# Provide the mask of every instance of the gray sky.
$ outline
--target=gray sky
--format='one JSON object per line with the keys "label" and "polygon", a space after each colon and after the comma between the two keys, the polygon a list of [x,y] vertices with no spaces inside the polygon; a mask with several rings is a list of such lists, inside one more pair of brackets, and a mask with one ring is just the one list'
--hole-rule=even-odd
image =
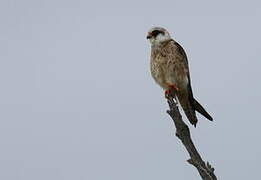
{"label": "gray sky", "polygon": [[194,141],[204,159],[209,161],[216,169],[216,173],[219,179],[260,179],[261,148],[260,141],[260,110],[261,92],[260,79],[261,5],[259,1],[156,1],[92,1],[76,0],[72,1],[52,0],[43,1],[27,0],[20,1],[2,0],[0,4],[0,83],[0,180],[119,180],[200,179],[195,169],[185,162],[188,158],[188,154],[174,135],[174,127],[171,120],[166,113],[167,105],[161,89],[153,82],[149,72],[149,62],[150,46],[146,39],[146,32],[151,26],[159,25],[168,29],[174,38],[185,48],[189,59],[194,95],[214,117],[214,122],[209,122],[199,115],[199,123],[196,129],[190,126]]}

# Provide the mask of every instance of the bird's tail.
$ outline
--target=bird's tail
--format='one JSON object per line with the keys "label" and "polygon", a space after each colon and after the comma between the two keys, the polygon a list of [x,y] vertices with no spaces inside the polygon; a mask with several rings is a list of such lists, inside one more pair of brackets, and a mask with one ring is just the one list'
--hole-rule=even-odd
{"label": "bird's tail", "polygon": [[211,121],[213,121],[213,119],[208,113],[199,103],[195,98],[193,102],[194,108],[194,109],[205,117]]}
{"label": "bird's tail", "polygon": [[191,103],[186,98],[188,97],[180,96],[179,95],[179,99],[178,97],[181,106],[182,106],[184,112],[187,118],[192,125],[196,127],[197,122],[198,122],[195,111],[194,105]]}

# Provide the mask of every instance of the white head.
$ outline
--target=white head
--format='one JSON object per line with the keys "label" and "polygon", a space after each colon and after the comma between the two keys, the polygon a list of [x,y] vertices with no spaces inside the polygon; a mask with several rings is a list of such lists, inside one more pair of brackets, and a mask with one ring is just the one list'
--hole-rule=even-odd
{"label": "white head", "polygon": [[151,44],[153,45],[151,46],[158,46],[165,42],[166,41],[171,39],[171,37],[168,31],[165,29],[161,27],[155,27],[151,28],[148,32],[147,39],[149,39]]}

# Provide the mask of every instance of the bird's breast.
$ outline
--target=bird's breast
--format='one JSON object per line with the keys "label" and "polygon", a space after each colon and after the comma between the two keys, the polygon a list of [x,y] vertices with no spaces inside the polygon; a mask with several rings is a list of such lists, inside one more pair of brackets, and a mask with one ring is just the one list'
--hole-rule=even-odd
{"label": "bird's breast", "polygon": [[157,83],[164,89],[168,89],[170,84],[171,85],[175,85],[180,89],[186,88],[188,81],[186,73],[185,73],[183,64],[178,61],[174,59],[171,59],[166,55],[159,53],[153,56],[152,54],[151,59],[151,72],[152,76]]}
{"label": "bird's breast", "polygon": [[150,69],[151,67],[151,74],[154,79],[163,89],[167,89],[168,87],[166,80],[165,74],[166,68],[166,63],[162,57],[158,56],[155,56],[151,58]]}

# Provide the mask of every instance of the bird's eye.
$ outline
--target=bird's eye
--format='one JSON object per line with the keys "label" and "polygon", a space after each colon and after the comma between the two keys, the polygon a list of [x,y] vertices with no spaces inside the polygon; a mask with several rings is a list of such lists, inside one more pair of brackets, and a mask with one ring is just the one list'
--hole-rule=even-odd
{"label": "bird's eye", "polygon": [[152,36],[156,37],[157,35],[161,33],[161,34],[165,34],[163,32],[158,30],[154,30],[153,32],[152,30],[152,34],[151,32]]}

